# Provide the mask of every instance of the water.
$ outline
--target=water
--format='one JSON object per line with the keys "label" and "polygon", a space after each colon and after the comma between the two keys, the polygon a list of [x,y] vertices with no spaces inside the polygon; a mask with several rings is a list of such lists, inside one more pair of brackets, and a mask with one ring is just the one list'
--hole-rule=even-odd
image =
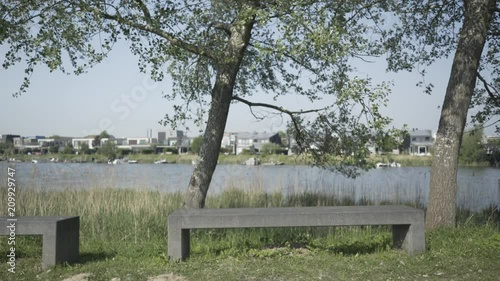
{"label": "water", "polygon": [[[413,202],[426,206],[429,191],[430,167],[410,167],[379,169],[374,169],[364,173],[356,179],[350,179],[338,174],[306,166],[259,166],[219,165],[216,170],[208,194],[216,194],[228,188],[238,188],[251,191],[282,192],[286,195],[307,192],[320,192],[353,199],[357,202],[364,199],[379,203],[384,201],[399,202]],[[41,190],[77,189],[114,187],[119,188],[148,189],[166,192],[184,191],[187,186],[193,169],[193,165],[162,165],[146,164],[132,165],[128,164],[114,165],[83,163],[15,163],[17,188],[35,188]],[[492,206],[500,207],[500,170],[493,168],[459,168],[457,206],[472,210],[478,210]],[[8,163],[0,162],[0,182],[6,182]]]}

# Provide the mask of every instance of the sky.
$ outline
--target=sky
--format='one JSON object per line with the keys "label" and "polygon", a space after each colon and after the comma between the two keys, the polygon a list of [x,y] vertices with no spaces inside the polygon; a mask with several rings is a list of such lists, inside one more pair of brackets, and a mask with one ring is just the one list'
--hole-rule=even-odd
{"label": "sky", "polygon": [[[168,77],[162,82],[156,83],[150,80],[147,74],[140,73],[137,63],[137,58],[132,55],[125,43],[118,43],[105,61],[79,76],[63,74],[57,71],[51,73],[44,67],[37,68],[31,78],[31,84],[27,92],[16,98],[11,95],[18,90],[24,76],[24,69],[22,65],[0,70],[0,134],[18,134],[24,136],[42,135],[47,137],[51,135],[78,137],[99,133],[104,130],[117,137],[146,137],[148,130],[152,130],[155,137],[158,131],[174,132],[172,128],[163,126],[158,123],[168,113],[173,114],[173,103],[162,97],[164,93],[171,93],[171,82]],[[387,108],[382,109],[382,113],[393,119],[392,127],[400,128],[405,124],[410,128],[429,129],[436,133],[442,104],[451,67],[451,59],[438,61],[429,70],[425,79],[427,83],[433,83],[435,87],[432,95],[425,94],[422,88],[415,86],[422,78],[417,72],[385,73],[386,63],[382,60],[371,64],[365,63],[358,65],[358,75],[372,77],[375,82],[390,81],[394,83]],[[226,131],[233,132],[267,132],[283,130],[288,120],[286,117],[274,116],[261,121],[255,119],[246,105],[236,103],[231,105]],[[255,102],[267,102],[281,105],[286,108],[295,109],[322,108],[324,104],[306,104],[302,98],[290,95],[273,102],[272,97],[257,92],[251,99]],[[190,123],[187,135],[196,136],[203,129]],[[5,46],[0,46],[0,54],[2,61],[6,50]]]}

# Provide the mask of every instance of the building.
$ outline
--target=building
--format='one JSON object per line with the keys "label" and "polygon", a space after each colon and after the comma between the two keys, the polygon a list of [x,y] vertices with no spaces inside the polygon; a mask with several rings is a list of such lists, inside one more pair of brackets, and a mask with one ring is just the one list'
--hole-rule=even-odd
{"label": "building", "polygon": [[73,139],[72,140],[72,144],[73,148],[77,150],[81,149],[82,145],[82,144],[86,143],[87,144],[89,149],[94,149],[93,142],[94,142],[94,138],[75,138]]}
{"label": "building", "polygon": [[225,133],[221,146],[225,148],[229,146],[229,147],[233,147],[234,154],[239,154],[246,150],[253,152],[260,152],[262,145],[269,143],[273,143],[278,145],[282,145],[281,138],[278,133],[272,133],[265,132],[261,133],[255,132],[251,133],[247,132],[239,132],[235,133]]}
{"label": "building", "polygon": [[126,144],[129,145],[149,145],[153,143],[153,141],[154,139],[156,143],[156,139],[151,138],[147,137],[135,137],[131,138],[126,138]]}
{"label": "building", "polygon": [[0,136],[0,141],[3,142],[7,142],[14,143],[13,139],[15,138],[19,138],[22,136],[18,135],[8,134],[4,134]]}
{"label": "building", "polygon": [[431,149],[434,143],[434,138],[431,130],[422,130],[414,129],[409,132],[408,136],[405,138],[404,143],[405,149],[410,155],[427,156],[431,156]]}
{"label": "building", "polygon": [[485,136],[483,141],[484,149],[485,147],[485,152],[487,155],[491,155],[498,151],[500,151],[500,136]]}
{"label": "building", "polygon": [[160,132],[159,131],[157,135],[158,139],[158,143],[161,144],[167,144],[166,141],[167,140],[166,136],[166,132],[164,131]]}

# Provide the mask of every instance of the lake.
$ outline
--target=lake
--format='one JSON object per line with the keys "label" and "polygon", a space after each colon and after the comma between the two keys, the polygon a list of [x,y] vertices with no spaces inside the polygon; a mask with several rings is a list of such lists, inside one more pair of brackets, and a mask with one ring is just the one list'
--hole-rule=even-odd
{"label": "lake", "polygon": [[[216,194],[228,188],[237,188],[251,191],[282,192],[286,195],[297,193],[310,192],[332,194],[340,198],[349,197],[357,201],[365,199],[378,203],[384,201],[401,202],[408,201],[426,205],[429,189],[430,167],[410,167],[375,169],[365,172],[355,179],[350,179],[338,174],[307,166],[264,166],[218,165],[210,187],[209,194]],[[169,164],[160,165],[150,164],[130,164],[114,165],[83,163],[15,163],[17,186],[21,188],[35,188],[41,190],[79,189],[116,187],[121,188],[148,189],[169,192],[182,191],[186,189],[193,169],[193,165]],[[458,175],[458,186],[457,207],[473,210],[478,210],[492,206],[500,206],[500,168],[460,168]],[[0,181],[7,183],[7,167],[13,163],[0,162]]]}

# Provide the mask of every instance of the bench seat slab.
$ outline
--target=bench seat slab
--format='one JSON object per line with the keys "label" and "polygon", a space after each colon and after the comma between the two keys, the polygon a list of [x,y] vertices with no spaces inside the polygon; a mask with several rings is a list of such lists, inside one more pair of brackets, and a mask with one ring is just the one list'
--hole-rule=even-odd
{"label": "bench seat slab", "polygon": [[168,255],[175,260],[184,260],[189,256],[190,242],[190,229],[233,228],[286,227],[319,226],[347,226],[370,225],[392,225],[393,239],[393,246],[404,248],[411,255],[425,251],[425,237],[424,214],[422,210],[405,206],[343,206],[341,207],[294,207],[272,208],[244,208],[222,209],[180,209],[173,212],[168,218]]}
{"label": "bench seat slab", "polygon": [[[16,235],[42,235],[42,270],[60,263],[67,262],[71,263],[79,261],[79,234],[80,222],[78,216],[26,216],[24,217],[16,217],[17,221],[15,223],[16,227],[15,231]],[[0,235],[9,235],[11,231],[6,227],[13,221],[8,221],[8,217],[0,217]]]}

